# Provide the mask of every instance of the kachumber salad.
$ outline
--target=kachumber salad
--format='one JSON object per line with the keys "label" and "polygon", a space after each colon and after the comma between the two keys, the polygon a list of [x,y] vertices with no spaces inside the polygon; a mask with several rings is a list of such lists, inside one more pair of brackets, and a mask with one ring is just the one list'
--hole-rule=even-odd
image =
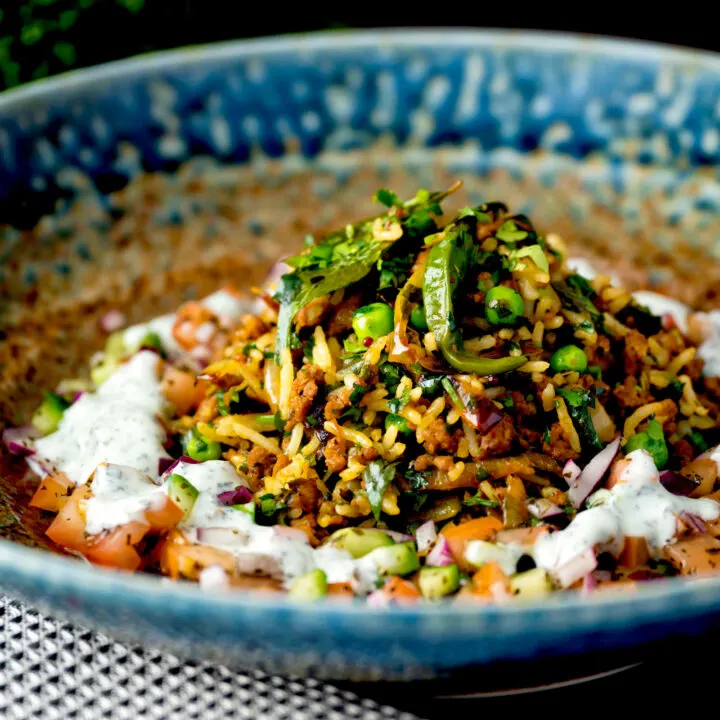
{"label": "kachumber salad", "polygon": [[102,319],[109,334],[105,350],[91,360],[90,380],[68,380],[46,396],[29,426],[4,431],[7,449],[23,456],[42,480],[30,504],[54,514],[46,533],[56,544],[97,564],[200,582],[203,587],[285,591],[296,598],[361,597],[374,606],[446,598],[481,603],[540,597],[555,591],[628,589],[658,577],[711,574],[720,560],[720,432],[720,313],[694,313],[676,301],[648,292],[634,294],[568,256],[560,236],[538,234],[527,216],[510,214],[501,202],[466,208],[440,228],[441,203],[446,193],[420,192],[406,203],[385,189],[375,195],[387,211],[307,243],[250,301],[230,289],[181,306],[175,314],[122,330],[123,316],[116,311]]}

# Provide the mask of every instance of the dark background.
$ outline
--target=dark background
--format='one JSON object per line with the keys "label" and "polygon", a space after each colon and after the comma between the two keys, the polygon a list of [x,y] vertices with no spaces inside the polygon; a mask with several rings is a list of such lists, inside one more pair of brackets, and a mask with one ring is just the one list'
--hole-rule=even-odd
{"label": "dark background", "polygon": [[356,3],[357,11],[341,9],[349,2],[334,3],[324,10],[306,3],[290,6],[301,10],[288,10],[285,3],[254,3],[237,0],[0,0],[0,90],[77,67],[82,67],[151,51],[215,41],[317,30],[341,31],[352,28],[392,27],[501,27],[567,31],[620,36],[683,45],[711,50],[720,49],[720,37],[713,21],[701,22],[702,12],[693,10],[694,3],[685,3],[664,20],[660,8],[642,13],[639,20],[631,19],[632,3],[627,3],[624,10],[606,5],[592,5],[589,19],[580,19],[581,6],[572,6],[572,13],[537,3],[535,10],[524,8],[520,3],[480,3],[466,4],[422,10],[420,4]]}

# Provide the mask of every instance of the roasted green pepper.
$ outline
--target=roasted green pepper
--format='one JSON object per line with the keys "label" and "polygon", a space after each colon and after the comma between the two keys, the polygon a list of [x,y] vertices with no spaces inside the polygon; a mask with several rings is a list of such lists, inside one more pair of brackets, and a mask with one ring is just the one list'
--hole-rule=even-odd
{"label": "roasted green pepper", "polygon": [[443,239],[431,247],[426,265],[423,282],[423,300],[428,328],[433,332],[439,348],[447,362],[455,369],[480,375],[494,375],[514,370],[528,361],[525,356],[511,356],[503,358],[484,358],[473,355],[459,348],[462,341],[454,315],[453,296],[463,281],[469,266],[474,244],[474,218],[468,216],[448,226],[443,232]]}

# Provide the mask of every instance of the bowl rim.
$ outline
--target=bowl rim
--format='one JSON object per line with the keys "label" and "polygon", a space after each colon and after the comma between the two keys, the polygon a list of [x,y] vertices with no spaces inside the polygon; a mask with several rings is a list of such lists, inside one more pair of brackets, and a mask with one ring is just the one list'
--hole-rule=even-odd
{"label": "bowl rim", "polygon": [[255,56],[270,56],[290,52],[342,52],[371,48],[382,53],[394,49],[406,49],[416,47],[432,47],[451,39],[453,47],[486,47],[499,46],[509,49],[520,48],[542,54],[569,53],[626,59],[669,62],[695,69],[702,66],[720,72],[720,53],[671,44],[602,35],[553,31],[502,28],[472,29],[459,27],[433,28],[398,28],[327,30],[192,45],[166,50],[143,53],[130,57],[73,70],[30,82],[0,92],[0,113],[15,109],[18,105],[33,104],[51,94],[90,88],[132,74],[137,77],[163,70]]}
{"label": "bowl rim", "polygon": [[[661,601],[664,622],[720,609],[720,576],[686,581],[675,579],[644,583],[633,593],[558,593],[542,601],[483,606],[441,603],[372,608],[361,601],[308,604],[296,603],[283,594],[270,595],[235,591],[211,593],[201,589],[196,583],[174,582],[162,577],[107,569],[38,548],[28,547],[0,537],[0,579],[8,575],[18,577],[26,584],[43,576],[47,588],[81,592],[94,600],[116,596],[126,603],[129,595],[168,609],[178,603],[207,613],[246,610],[321,618],[348,617],[369,618],[384,614],[407,618],[412,632],[412,620],[425,616],[465,619],[474,617],[491,631],[493,620],[560,613],[563,617],[600,605],[610,614],[616,609],[626,616],[647,617]],[[382,51],[446,45],[450,37],[454,48],[522,47],[536,53],[568,53],[650,61],[709,68],[720,74],[720,53],[636,40],[556,32],[498,29],[471,30],[459,28],[425,29],[387,29],[377,30],[326,31],[205,44],[145,54],[57,75],[0,93],[0,115],[34,107],[61,92],[87,90],[121,77],[140,77],[163,70],[250,57],[267,57],[286,53],[341,52],[370,48]],[[430,623],[428,627],[446,634],[446,623]]]}

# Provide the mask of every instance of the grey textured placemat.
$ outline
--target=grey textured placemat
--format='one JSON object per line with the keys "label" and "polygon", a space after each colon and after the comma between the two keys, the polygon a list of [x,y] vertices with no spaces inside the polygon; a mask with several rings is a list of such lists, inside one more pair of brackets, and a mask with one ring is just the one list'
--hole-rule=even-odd
{"label": "grey textured placemat", "polygon": [[418,720],[415,716],[312,679],[287,679],[256,672],[242,672],[216,665],[186,662],[170,654],[123,645],[107,637],[64,622],[57,621],[6,597],[0,597],[0,717],[4,720],[126,720],[224,720],[232,718],[307,720],[316,719]]}

